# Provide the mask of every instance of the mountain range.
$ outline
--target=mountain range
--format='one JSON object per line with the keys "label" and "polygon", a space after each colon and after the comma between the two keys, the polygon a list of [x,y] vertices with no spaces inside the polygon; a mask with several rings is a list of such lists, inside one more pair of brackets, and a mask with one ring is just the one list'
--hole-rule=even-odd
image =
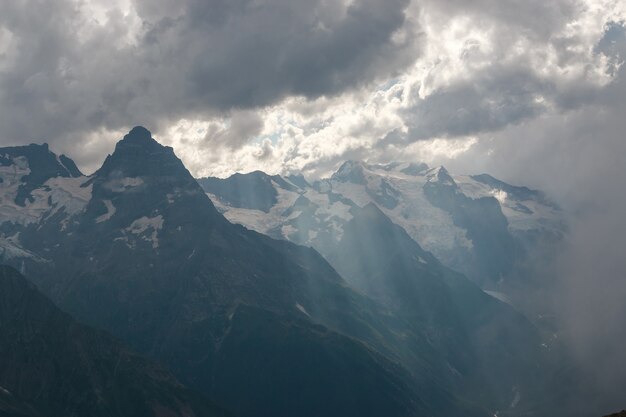
{"label": "mountain range", "polygon": [[309,182],[301,175],[271,176],[259,171],[234,175],[228,178],[200,178],[199,182],[220,211],[231,221],[276,238],[280,238],[313,247],[325,256],[332,254],[355,210],[373,203],[388,217],[407,232],[411,238],[449,267],[463,273],[483,288],[496,293],[506,293],[528,280],[527,260],[546,256],[567,230],[562,210],[542,193],[525,187],[511,185],[485,174],[452,176],[444,167],[431,168],[422,163],[392,163],[384,165],[347,160],[330,178]]}
{"label": "mountain range", "polygon": [[[0,262],[14,266],[73,319],[110,333],[147,359],[161,364],[186,386],[237,416],[522,416],[554,414],[575,392],[568,380],[569,367],[553,334],[544,332],[506,301],[507,282],[532,251],[559,238],[565,230],[559,208],[538,192],[508,185],[489,176],[453,177],[444,169],[415,164],[370,165],[348,161],[329,179],[310,183],[301,176],[270,176],[260,172],[235,175],[228,179],[194,179],[170,148],[160,145],[145,128],[136,127],[123,138],[96,173],[85,177],[68,157],[54,155],[45,144],[0,149]],[[20,307],[15,304],[3,313],[7,317]]]}

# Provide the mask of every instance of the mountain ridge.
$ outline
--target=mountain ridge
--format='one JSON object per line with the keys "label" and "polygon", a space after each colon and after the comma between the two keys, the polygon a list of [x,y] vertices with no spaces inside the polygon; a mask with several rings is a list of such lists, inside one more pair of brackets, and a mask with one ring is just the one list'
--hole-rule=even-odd
{"label": "mountain ridge", "polygon": [[[235,192],[228,179],[199,179],[200,183],[218,208],[229,220],[273,237],[290,240],[296,243],[313,246],[322,253],[340,239],[343,228],[352,215],[350,211],[353,207],[363,207],[370,202],[377,204],[393,221],[405,229],[411,237],[448,266],[465,274],[481,285],[491,290],[505,292],[520,285],[518,269],[528,258],[535,256],[536,248],[554,246],[561,240],[567,229],[560,208],[546,198],[543,193],[523,187],[509,185],[488,175],[452,175],[443,167],[429,168],[426,164],[410,163],[394,163],[374,165],[356,161],[345,161],[330,178],[290,185],[298,190],[285,187],[278,182],[271,183],[272,205],[268,204],[258,213],[255,208],[223,197],[223,189]],[[263,198],[263,191],[257,190],[259,200]],[[494,263],[494,251],[499,262]],[[249,174],[236,174],[241,178]]]}

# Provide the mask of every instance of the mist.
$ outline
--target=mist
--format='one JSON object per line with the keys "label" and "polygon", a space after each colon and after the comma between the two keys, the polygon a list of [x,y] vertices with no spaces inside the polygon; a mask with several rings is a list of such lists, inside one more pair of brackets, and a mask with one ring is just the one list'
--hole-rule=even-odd
{"label": "mist", "polygon": [[[624,387],[626,383],[626,260],[626,120],[626,107],[623,98],[626,94],[626,71],[622,65],[614,82],[589,104],[568,112],[548,114],[529,122],[511,127],[483,139],[458,158],[437,161],[451,167],[452,171],[469,173],[488,172],[508,182],[542,190],[562,208],[568,225],[568,230],[552,261],[535,272],[540,279],[548,280],[551,288],[548,308],[553,311],[560,339],[569,350],[582,374],[581,384],[595,392],[586,398],[594,398],[609,412],[624,408]],[[623,36],[612,46],[624,52],[626,44]]]}

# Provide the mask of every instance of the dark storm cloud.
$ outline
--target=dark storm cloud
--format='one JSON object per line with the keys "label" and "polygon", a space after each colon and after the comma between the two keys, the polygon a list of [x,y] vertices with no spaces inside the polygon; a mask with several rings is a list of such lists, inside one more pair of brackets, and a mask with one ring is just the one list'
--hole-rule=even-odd
{"label": "dark storm cloud", "polygon": [[518,64],[503,66],[496,63],[468,80],[462,80],[451,85],[436,90],[424,98],[418,97],[417,88],[413,89],[412,105],[402,110],[401,114],[408,128],[407,140],[412,141],[438,137],[455,137],[490,133],[537,117],[549,111],[567,112],[602,99],[602,95],[608,95],[613,87],[603,88],[596,84],[574,79],[565,82],[556,75],[552,77],[541,77],[532,69],[526,67],[524,62]]}
{"label": "dark storm cloud", "polygon": [[538,94],[550,94],[552,87],[547,83],[534,77],[530,73],[521,71],[516,68],[500,68],[496,65],[469,81],[460,82],[447,88],[438,90],[424,98],[414,97],[415,104],[402,111],[409,130],[407,136],[409,141],[441,136],[448,137],[463,136],[494,131],[536,116],[545,111],[545,105],[536,99]]}
{"label": "dark storm cloud", "polygon": [[0,60],[0,136],[2,143],[47,139],[67,148],[70,142],[80,141],[82,135],[99,129],[116,130],[136,124],[146,124],[157,130],[181,118],[204,118],[238,109],[269,105],[294,94],[310,97],[335,95],[377,79],[395,74],[417,58],[417,27],[405,25],[407,0],[356,0],[345,7],[342,1],[323,0],[135,1],[136,18],[111,9],[106,17],[108,23],[102,27],[94,23],[95,16],[89,16],[89,9],[69,0],[51,2],[27,0],[4,5],[0,22],[10,41]]}
{"label": "dark storm cloud", "polygon": [[[86,134],[104,128],[117,127],[124,118],[119,116],[127,110],[128,96],[134,94],[134,77],[129,69],[129,52],[115,49],[120,40],[128,34],[128,29],[118,15],[111,14],[112,24],[105,28],[93,27],[74,2],[66,0],[52,2],[27,0],[3,3],[0,19],[2,53],[0,57],[0,145],[48,141],[59,149],[81,158],[81,147],[87,143]],[[95,151],[101,160],[103,150],[97,143],[86,153],[88,159],[93,156],[88,153]],[[82,33],[87,29],[93,29],[92,33]],[[121,77],[128,72],[129,77]]]}
{"label": "dark storm cloud", "polygon": [[[212,1],[193,1],[188,4],[185,14],[160,35],[166,43],[172,42],[178,47],[171,52],[177,62],[187,62],[185,92],[190,102],[211,103],[221,107],[259,106],[267,104],[287,95],[302,95],[313,97],[329,94],[334,95],[381,74],[388,75],[407,65],[416,55],[408,50],[413,44],[414,38],[402,43],[393,43],[390,38],[404,24],[404,10],[408,2],[404,0],[381,1],[365,0],[351,3],[344,11],[333,2],[281,0],[258,2],[245,0],[232,2]],[[336,8],[335,13],[328,13],[324,7]],[[157,39],[157,47],[163,43]]]}

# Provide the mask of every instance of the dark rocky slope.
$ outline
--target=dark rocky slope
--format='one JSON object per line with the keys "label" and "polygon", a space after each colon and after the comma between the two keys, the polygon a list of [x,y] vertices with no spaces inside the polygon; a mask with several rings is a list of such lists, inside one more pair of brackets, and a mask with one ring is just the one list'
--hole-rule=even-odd
{"label": "dark rocky slope", "polygon": [[61,311],[11,267],[0,265],[0,416],[91,417],[177,417],[227,416],[225,412],[183,386],[167,371],[133,353],[115,339],[104,332],[82,325]]}

